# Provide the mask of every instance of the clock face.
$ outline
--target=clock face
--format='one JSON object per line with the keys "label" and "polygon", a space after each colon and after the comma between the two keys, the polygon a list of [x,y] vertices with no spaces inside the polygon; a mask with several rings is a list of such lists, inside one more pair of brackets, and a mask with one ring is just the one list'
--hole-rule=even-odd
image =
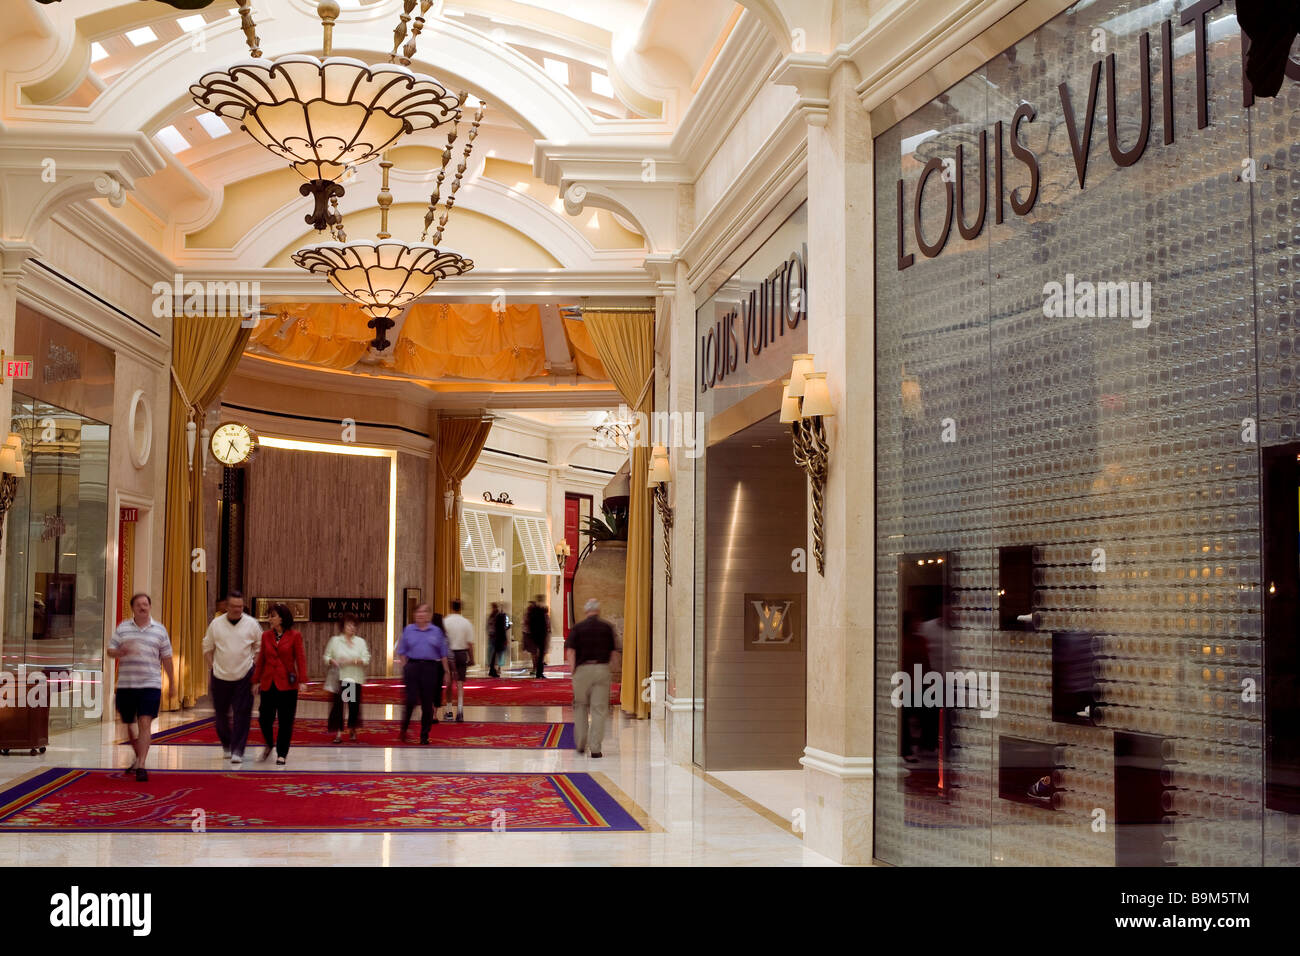
{"label": "clock face", "polygon": [[249,461],[257,447],[257,437],[247,425],[233,422],[229,422],[222,425],[213,432],[210,443],[211,451],[215,458],[226,466],[234,466],[243,464]]}

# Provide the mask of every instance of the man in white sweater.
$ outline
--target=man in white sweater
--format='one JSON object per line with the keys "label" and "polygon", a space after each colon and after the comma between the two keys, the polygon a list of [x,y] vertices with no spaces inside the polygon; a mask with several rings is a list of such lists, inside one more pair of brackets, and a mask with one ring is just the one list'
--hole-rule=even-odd
{"label": "man in white sweater", "polygon": [[253,671],[255,655],[261,641],[262,627],[254,617],[245,613],[242,592],[232,590],[226,598],[226,613],[212,619],[201,646],[211,675],[211,697],[216,716],[216,728],[225,756],[236,766],[241,764],[250,727],[253,701]]}
{"label": "man in white sweater", "polygon": [[[461,600],[454,600],[450,602],[451,612],[443,620],[444,629],[453,658],[453,670],[452,681],[457,689],[457,706],[455,720],[463,723],[463,708],[464,684],[468,668],[472,664],[473,626],[461,613],[462,605]],[[451,709],[446,712],[446,719],[452,719]],[[452,694],[448,693],[448,704],[450,708]]]}

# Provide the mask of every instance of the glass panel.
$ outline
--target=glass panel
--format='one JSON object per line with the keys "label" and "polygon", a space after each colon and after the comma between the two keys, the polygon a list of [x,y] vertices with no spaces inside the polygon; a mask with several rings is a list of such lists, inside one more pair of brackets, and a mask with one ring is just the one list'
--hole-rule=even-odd
{"label": "glass panel", "polygon": [[[989,487],[990,448],[988,295],[989,249],[987,232],[969,242],[959,236],[955,222],[942,254],[930,260],[916,250],[914,265],[900,271],[896,261],[898,180],[904,182],[904,221],[911,227],[913,198],[930,159],[952,157],[962,143],[968,220],[977,218],[979,167],[978,131],[985,128],[989,90],[982,77],[970,77],[946,97],[903,121],[877,140],[877,248],[884,251],[877,266],[877,436],[876,789],[876,855],[885,861],[946,865],[988,861],[989,724],[976,710],[921,703],[925,683],[948,673],[989,670],[991,569]],[[927,177],[921,210],[927,241],[936,243],[945,220],[950,177],[937,165]],[[903,695],[895,708],[891,695],[896,686]]]}
{"label": "glass panel", "polygon": [[[1259,428],[1265,488],[1263,495],[1264,583],[1267,677],[1264,696],[1266,731],[1263,861],[1266,865],[1300,865],[1300,693],[1295,676],[1300,673],[1300,650],[1294,637],[1300,627],[1300,557],[1297,553],[1300,474],[1300,431],[1297,427],[1297,387],[1300,383],[1300,83],[1287,79],[1276,99],[1260,99],[1251,110],[1251,152],[1257,181],[1252,188],[1260,399]],[[1257,676],[1258,661],[1254,661],[1230,677]]]}
{"label": "glass panel", "polygon": [[[51,684],[51,729],[62,729],[98,718],[102,705],[106,591],[107,493],[109,426],[15,393],[11,429],[22,436],[26,476],[18,482],[15,500],[7,518],[6,598],[3,661],[6,669],[26,668],[67,675]],[[95,684],[93,699],[86,682]]]}
{"label": "glass panel", "polygon": [[[1276,101],[1243,111],[1240,39],[1229,5],[1206,14],[1209,127],[1197,130],[1198,75],[1193,28],[1173,24],[1172,69],[1165,75],[1160,28],[1176,4],[1100,0],[1078,4],[877,139],[877,520],[876,855],[891,863],[1001,865],[1236,865],[1300,861],[1300,834],[1284,788],[1300,793],[1300,760],[1274,759],[1279,796],[1264,810],[1264,754],[1300,756],[1281,745],[1300,728],[1300,702],[1276,712],[1264,736],[1262,599],[1261,492],[1277,517],[1263,524],[1272,562],[1270,620],[1293,649],[1300,582],[1300,448],[1295,423],[1295,219],[1300,212],[1295,82]],[[936,259],[919,250],[910,207],[922,160],[952,158],[960,142],[971,212],[981,130],[989,136],[990,201],[983,236],[967,244],[956,231]],[[1066,82],[1081,135],[1094,74],[1098,80],[1085,188],[1081,188],[1060,83]],[[1036,203],[1020,216],[1009,197],[1027,198],[1028,166],[1012,149],[1011,119],[1025,102],[1036,110],[1018,131],[1041,173]],[[1139,57],[1144,34],[1149,42],[1151,114],[1145,153],[1126,166],[1111,151],[1133,150],[1143,134]],[[945,218],[943,171],[933,171],[920,217],[927,239],[936,240]],[[908,666],[947,673],[935,703],[901,695]],[[996,690],[995,714],[948,700],[958,675]],[[1268,696],[1294,682],[1297,661],[1269,651]],[[903,221],[912,267],[899,271],[897,182],[905,182]],[[1004,195],[995,188],[997,122],[1003,121]],[[1165,145],[1165,80],[1169,80],[1176,142]],[[956,431],[951,444],[935,438],[949,422]],[[1260,164],[1257,184],[1240,174]]]}

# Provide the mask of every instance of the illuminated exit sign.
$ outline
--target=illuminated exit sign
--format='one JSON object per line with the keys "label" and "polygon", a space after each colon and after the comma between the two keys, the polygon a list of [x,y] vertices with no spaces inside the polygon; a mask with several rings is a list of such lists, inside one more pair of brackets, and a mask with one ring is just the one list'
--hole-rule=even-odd
{"label": "illuminated exit sign", "polygon": [[4,356],[0,351],[0,356],[3,360],[3,375],[0,379],[0,383],[8,379],[31,379],[33,374],[33,358],[26,356]]}

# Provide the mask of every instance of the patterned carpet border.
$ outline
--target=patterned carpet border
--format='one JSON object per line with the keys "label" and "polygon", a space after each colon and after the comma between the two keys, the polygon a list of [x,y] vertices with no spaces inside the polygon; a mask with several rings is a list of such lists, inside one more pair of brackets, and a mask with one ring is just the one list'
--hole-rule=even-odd
{"label": "patterned carpet border", "polygon": [[[381,773],[370,771],[254,771],[154,770],[145,784],[120,771],[55,767],[19,781],[0,793],[0,833],[193,833],[194,808],[207,806],[205,828],[208,833],[308,833],[591,832],[643,832],[660,828],[638,822],[649,818],[616,787],[604,788],[592,774],[577,772],[541,773],[471,773],[431,771]],[[249,798],[275,801],[275,807],[294,806],[308,814],[328,812],[327,801],[340,790],[363,791],[368,784],[386,788],[387,798],[400,806],[378,810],[362,805],[372,816],[360,822],[294,825],[240,813],[220,812],[221,797],[230,797],[228,784],[249,790]],[[470,819],[442,825],[424,825],[414,814],[424,811],[442,812],[444,803],[463,802],[465,788],[474,787],[475,800],[498,800],[496,805],[481,804],[461,813]],[[99,825],[59,822],[59,814],[77,815],[96,817]],[[140,820],[114,825],[105,823],[114,814],[135,814]],[[544,798],[511,805],[508,801],[525,799],[529,787]],[[508,815],[513,812],[516,820],[533,818],[533,825],[512,823]],[[448,784],[447,793],[428,794],[441,782]],[[115,799],[94,802],[99,793]],[[354,791],[343,796],[360,799]]]}
{"label": "patterned carpet border", "polygon": [[[369,720],[360,727],[360,739],[355,742],[334,743],[324,719],[299,717],[295,722],[293,747],[356,748],[485,749],[575,749],[574,732],[572,723],[521,722],[517,723],[468,721],[459,723],[443,721],[431,728],[430,745],[418,744],[419,729],[418,719],[412,722],[409,742],[404,744],[398,739],[400,720]],[[219,746],[213,717],[205,717],[153,733],[150,745]],[[247,747],[251,753],[262,745],[255,713]],[[465,742],[476,730],[490,742]],[[203,739],[182,739],[197,734],[205,734]],[[127,745],[129,740],[120,740],[118,745]],[[211,737],[205,737],[210,728]]]}

